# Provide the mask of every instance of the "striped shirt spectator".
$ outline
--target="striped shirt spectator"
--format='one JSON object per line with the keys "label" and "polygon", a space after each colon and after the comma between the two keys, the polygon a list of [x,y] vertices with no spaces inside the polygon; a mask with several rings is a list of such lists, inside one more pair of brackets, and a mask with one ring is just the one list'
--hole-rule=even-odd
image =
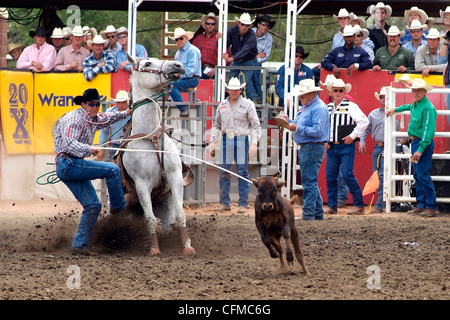
{"label": "striped shirt spectator", "polygon": [[[100,59],[95,58],[94,53],[88,56],[83,62],[83,70],[84,76],[87,81],[90,81],[96,77],[100,73],[111,73],[114,69],[114,58],[110,52],[102,51]],[[103,62],[105,64],[99,67],[98,65],[102,63]]]}

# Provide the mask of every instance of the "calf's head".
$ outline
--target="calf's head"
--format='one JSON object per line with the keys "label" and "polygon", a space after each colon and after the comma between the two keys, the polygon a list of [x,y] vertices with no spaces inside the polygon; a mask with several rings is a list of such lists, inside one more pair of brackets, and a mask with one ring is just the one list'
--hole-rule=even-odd
{"label": "calf's head", "polygon": [[261,204],[262,211],[270,211],[278,209],[277,202],[277,197],[279,190],[285,185],[285,181],[278,181],[277,178],[269,176],[264,176],[257,179],[250,179],[258,190],[257,196]]}

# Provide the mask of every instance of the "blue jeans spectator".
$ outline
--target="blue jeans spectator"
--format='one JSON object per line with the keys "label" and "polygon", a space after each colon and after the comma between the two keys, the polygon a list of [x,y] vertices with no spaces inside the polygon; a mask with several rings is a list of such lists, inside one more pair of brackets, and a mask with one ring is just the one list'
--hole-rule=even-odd
{"label": "blue jeans spectator", "polygon": [[[255,70],[242,70],[244,77],[242,80],[239,76],[241,70],[239,69],[231,69],[230,72],[230,78],[235,77],[239,77],[241,83],[245,82],[247,84],[246,85],[243,91],[246,95],[246,98],[250,99],[250,100],[258,98],[258,95],[256,91],[252,80]],[[240,66],[252,67],[256,66],[257,62],[256,58],[250,60],[237,62],[237,61],[232,62],[231,66],[233,67]]]}
{"label": "blue jeans spectator", "polygon": [[[234,160],[236,167],[237,174],[249,180],[250,179],[248,171],[248,155],[249,147],[248,136],[240,136],[229,139],[226,135],[222,135],[222,145],[219,166],[230,171]],[[220,189],[220,204],[225,206],[230,207],[230,195],[229,197],[231,182],[231,174],[220,169],[219,185]],[[248,206],[248,197],[250,189],[250,183],[242,179],[238,179],[239,206],[246,207]]]}
{"label": "blue jeans spectator", "polygon": [[[173,101],[176,102],[184,102],[181,93],[182,92],[189,88],[193,88],[198,86],[199,82],[199,78],[193,77],[186,78],[182,78],[175,82],[170,82],[173,86],[172,90],[169,94]],[[178,108],[180,112],[185,110],[187,107],[187,105],[177,105],[177,109]]]}
{"label": "blue jeans spectator", "polygon": [[337,210],[337,200],[338,186],[337,179],[341,165],[342,165],[341,172],[353,198],[353,206],[360,208],[364,207],[362,192],[358,182],[353,172],[353,168],[356,148],[354,143],[348,145],[343,143],[339,144],[332,144],[330,148],[327,152],[326,174],[327,186],[328,207],[333,210]]}
{"label": "blue jeans spectator", "polygon": [[[263,95],[261,84],[261,71],[259,70],[254,70],[252,78],[252,82],[255,89],[256,95],[257,93],[257,98],[261,99],[262,101],[262,93]],[[256,66],[258,67],[262,67],[262,64],[258,62],[256,62]]]}
{"label": "blue jeans spectator", "polygon": [[337,182],[338,184],[338,194],[337,198],[338,203],[338,207],[345,207],[348,200],[348,187],[343,178],[341,170],[342,170],[342,164],[340,169]]}
{"label": "blue jeans spectator", "polygon": [[303,190],[303,206],[302,219],[307,220],[323,220],[324,217],[323,202],[318,185],[318,176],[321,164],[324,158],[325,151],[324,144],[306,143],[298,151],[298,158],[301,174]]}
{"label": "blue jeans spectator", "polygon": [[372,172],[378,171],[379,180],[380,182],[379,187],[377,191],[378,196],[377,201],[375,205],[376,208],[382,210],[385,208],[385,201],[383,201],[383,188],[384,166],[384,158],[383,154],[384,150],[384,147],[381,147],[376,144],[374,150],[372,154]]}
{"label": "blue jeans spectator", "polygon": [[89,244],[91,236],[102,207],[101,203],[98,198],[97,193],[90,180],[106,178],[106,182],[109,194],[110,204],[117,212],[125,208],[126,204],[123,191],[120,168],[116,165],[110,162],[88,161],[79,158],[67,157],[63,155],[57,158],[56,167],[56,172],[58,177],[70,190],[83,207],[83,209],[77,232],[73,240],[72,245],[72,249],[86,249]]}

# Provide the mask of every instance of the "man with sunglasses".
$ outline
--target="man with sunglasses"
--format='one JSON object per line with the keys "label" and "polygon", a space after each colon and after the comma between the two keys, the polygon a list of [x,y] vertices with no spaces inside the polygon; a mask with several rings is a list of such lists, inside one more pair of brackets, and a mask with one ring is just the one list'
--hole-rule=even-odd
{"label": "man with sunglasses", "polygon": [[123,191],[120,168],[115,164],[109,162],[89,161],[83,159],[91,155],[95,156],[99,153],[100,149],[92,144],[97,131],[131,115],[131,110],[102,113],[98,113],[102,101],[96,88],[92,88],[84,91],[83,95],[74,97],[74,103],[81,107],[67,113],[57,120],[52,131],[54,138],[54,150],[56,154],[56,172],[58,177],[70,190],[83,207],[78,230],[72,242],[72,254],[93,255],[88,249],[92,233],[101,210],[102,206],[91,180],[105,178],[111,206],[111,212],[117,212],[126,208],[126,202]]}
{"label": "man with sunglasses", "polygon": [[[127,57],[128,49],[128,31],[126,27],[120,27],[117,31],[115,35],[119,43],[122,48],[116,53],[115,58],[115,70],[122,70],[132,72],[132,64],[128,60],[128,55]],[[146,48],[140,44],[136,44],[135,49],[136,57],[144,59],[148,59],[148,54]]]}
{"label": "man with sunglasses", "polygon": [[17,62],[16,67],[19,69],[29,69],[36,72],[48,71],[52,70],[55,64],[57,54],[55,48],[51,45],[46,42],[47,34],[45,28],[41,26],[38,26],[35,31],[29,31],[29,35],[34,39],[34,44],[26,47],[20,56]]}
{"label": "man with sunglasses", "polygon": [[116,35],[116,30],[114,26],[112,25],[108,25],[105,30],[101,31],[100,34],[104,39],[108,41],[107,47],[106,45],[104,49],[104,50],[112,54],[114,59],[114,66],[116,66],[116,54],[121,50],[122,46],[118,43],[118,39]]}
{"label": "man with sunglasses", "polygon": [[201,51],[201,62],[202,72],[201,79],[214,79],[215,75],[215,68],[217,65],[218,51],[218,47],[217,43],[218,39],[222,35],[217,32],[218,17],[212,12],[207,15],[202,16],[201,21],[201,26],[194,35],[190,42]]}
{"label": "man with sunglasses", "polygon": [[410,31],[409,32],[411,40],[407,41],[402,44],[403,47],[413,52],[414,56],[416,55],[417,50],[420,46],[425,45],[427,44],[426,39],[424,41],[423,36],[424,32],[427,28],[427,24],[423,24],[418,20],[413,20],[410,27],[406,26],[406,29]]}

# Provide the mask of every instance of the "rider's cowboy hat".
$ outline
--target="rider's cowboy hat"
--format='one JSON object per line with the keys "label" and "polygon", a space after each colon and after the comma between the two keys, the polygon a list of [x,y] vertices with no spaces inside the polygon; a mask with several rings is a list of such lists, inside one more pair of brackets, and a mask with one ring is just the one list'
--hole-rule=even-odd
{"label": "rider's cowboy hat", "polygon": [[346,8],[341,8],[338,13],[338,15],[333,15],[334,20],[337,21],[338,21],[339,18],[348,17],[349,17],[351,23],[352,20],[353,22],[354,17],[354,13],[349,13]]}
{"label": "rider's cowboy hat", "polygon": [[260,22],[265,21],[269,23],[269,29],[273,28],[276,22],[277,21],[272,21],[270,16],[266,14],[262,15],[264,16],[259,16],[254,20],[253,24],[256,28]]}
{"label": "rider's cowboy hat", "polygon": [[169,36],[170,39],[173,40],[174,40],[182,36],[186,36],[189,41],[193,36],[193,32],[189,31],[185,31],[183,28],[177,27],[179,28],[175,28],[174,32],[174,36],[172,37]]}
{"label": "rider's cowboy hat", "polygon": [[243,83],[241,84],[239,79],[234,77],[229,80],[228,85],[226,83],[224,84],[227,89],[230,90],[239,90],[246,86],[246,83]]}
{"label": "rider's cowboy hat", "polygon": [[48,37],[46,29],[42,26],[38,26],[35,31],[29,31],[29,33],[30,37],[34,38],[34,36],[43,36]]}
{"label": "rider's cowboy hat", "polygon": [[412,89],[424,89],[428,92],[432,90],[433,88],[432,86],[427,84],[424,79],[418,78],[412,79],[411,84],[412,85],[409,85],[407,84],[408,87]]}
{"label": "rider's cowboy hat", "polygon": [[103,46],[107,46],[109,42],[102,37],[103,36],[97,35],[92,39],[94,40],[87,40],[87,46],[90,48],[92,48],[92,45],[95,44],[102,44]]}
{"label": "rider's cowboy hat", "polygon": [[406,21],[409,21],[409,17],[410,13],[415,13],[419,14],[421,23],[424,24],[427,22],[428,18],[428,16],[424,10],[420,9],[416,6],[414,6],[410,8],[412,9],[406,10],[404,12],[404,16]]}
{"label": "rider's cowboy hat", "polygon": [[422,29],[424,31],[429,27],[425,24],[423,24],[417,19],[415,19],[411,22],[411,26],[406,26],[406,29],[409,30],[413,30]]}
{"label": "rider's cowboy hat", "polygon": [[375,14],[376,9],[385,9],[386,13],[386,19],[390,17],[392,14],[392,7],[388,5],[386,5],[382,2],[379,2],[375,5],[371,5],[370,8],[370,14],[373,15]]}
{"label": "rider's cowboy hat", "polygon": [[349,83],[345,84],[343,80],[341,79],[336,79],[335,81],[331,83],[327,83],[327,89],[330,91],[332,91],[332,88],[344,88],[347,94],[348,93],[351,91],[352,87],[353,86]]}
{"label": "rider's cowboy hat", "polygon": [[106,97],[103,97],[101,100],[97,89],[93,88],[90,88],[84,91],[82,96],[76,96],[74,99],[75,104],[80,105],[81,105],[82,102],[92,101],[93,102],[100,102],[104,101]]}
{"label": "rider's cowboy hat", "polygon": [[113,101],[118,102],[129,101],[130,99],[128,93],[124,90],[119,90],[116,95],[116,99],[112,98]]}
{"label": "rider's cowboy hat", "polygon": [[64,36],[63,32],[61,28],[54,28],[52,33],[51,38],[60,39],[62,39]]}
{"label": "rider's cowboy hat", "polygon": [[309,93],[314,92],[318,92],[324,90],[319,87],[315,87],[315,81],[312,79],[304,79],[299,82],[299,84],[294,86],[293,90],[293,94],[296,95],[300,96]]}
{"label": "rider's cowboy hat", "polygon": [[217,16],[212,12],[211,12],[206,15],[203,15],[201,19],[201,24],[204,29],[206,29],[206,24],[205,24],[207,19],[214,19],[216,23],[216,26],[219,22],[219,17]]}
{"label": "rider's cowboy hat", "polygon": [[235,17],[235,21],[247,25],[251,25],[256,20],[251,20],[250,14],[245,12],[239,17]]}
{"label": "rider's cowboy hat", "polygon": [[111,33],[115,34],[116,32],[116,30],[114,26],[112,25],[108,25],[105,30],[101,31],[100,34],[105,40],[106,38],[106,34]]}

